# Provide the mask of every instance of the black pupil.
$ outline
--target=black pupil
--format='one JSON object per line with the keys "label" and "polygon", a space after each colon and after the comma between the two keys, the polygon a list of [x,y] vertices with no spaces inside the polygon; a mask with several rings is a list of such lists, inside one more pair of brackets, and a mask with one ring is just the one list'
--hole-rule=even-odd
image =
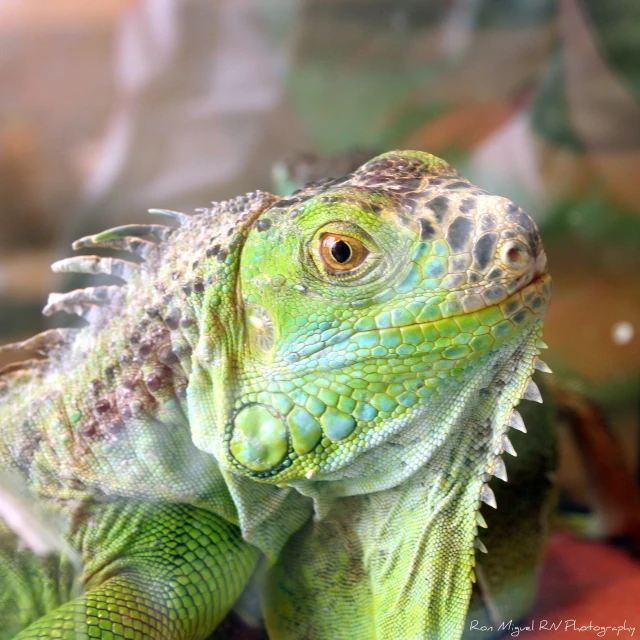
{"label": "black pupil", "polygon": [[345,263],[350,259],[351,255],[351,249],[349,245],[341,240],[339,240],[332,245],[331,250],[332,257],[339,263]]}

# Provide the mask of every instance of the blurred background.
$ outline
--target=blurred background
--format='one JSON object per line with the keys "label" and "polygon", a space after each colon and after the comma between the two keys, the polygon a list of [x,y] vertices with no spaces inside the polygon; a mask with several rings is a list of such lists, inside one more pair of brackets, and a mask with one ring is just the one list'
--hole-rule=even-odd
{"label": "blurred background", "polygon": [[[149,206],[188,210],[259,188],[284,193],[319,174],[342,173],[379,152],[395,148],[422,149],[443,157],[479,186],[512,198],[534,217],[542,231],[556,290],[544,333],[557,386],[584,400],[575,402],[613,437],[602,450],[579,441],[590,434],[562,414],[562,503],[569,512],[596,515],[583,529],[584,538],[558,532],[552,540],[539,611],[563,617],[580,606],[600,624],[640,621],[640,571],[632,553],[640,537],[640,514],[619,526],[616,513],[634,502],[627,483],[639,482],[640,353],[640,3],[620,0],[165,0],[0,0],[0,344],[66,321],[39,315],[48,292],[69,285],[50,274],[49,263],[69,254],[70,240],[120,224],[146,220]],[[603,491],[611,493],[612,510],[603,509]],[[588,538],[626,543],[606,547]]]}

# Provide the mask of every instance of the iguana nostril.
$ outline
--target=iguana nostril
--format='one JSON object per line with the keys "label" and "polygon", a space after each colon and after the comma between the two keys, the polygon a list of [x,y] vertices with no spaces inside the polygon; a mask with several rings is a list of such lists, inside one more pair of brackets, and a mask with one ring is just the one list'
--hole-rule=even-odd
{"label": "iguana nostril", "polygon": [[508,242],[502,249],[502,261],[509,269],[517,271],[523,271],[529,268],[533,260],[532,252],[522,244],[518,242]]}
{"label": "iguana nostril", "polygon": [[521,250],[516,247],[510,247],[507,251],[506,256],[509,263],[517,264],[522,261],[522,256],[523,254]]}

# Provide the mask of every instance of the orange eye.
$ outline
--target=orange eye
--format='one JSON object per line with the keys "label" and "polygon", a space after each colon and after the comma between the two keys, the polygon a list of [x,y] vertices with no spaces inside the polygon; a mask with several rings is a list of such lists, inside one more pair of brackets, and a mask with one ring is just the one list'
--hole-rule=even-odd
{"label": "orange eye", "polygon": [[359,240],[345,235],[330,233],[323,233],[320,238],[320,255],[328,271],[333,274],[345,273],[359,267],[364,262],[370,252]]}

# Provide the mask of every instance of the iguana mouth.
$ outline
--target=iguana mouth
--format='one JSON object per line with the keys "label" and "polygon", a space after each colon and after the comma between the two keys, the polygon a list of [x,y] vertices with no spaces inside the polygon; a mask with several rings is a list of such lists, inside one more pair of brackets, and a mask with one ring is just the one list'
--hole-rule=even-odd
{"label": "iguana mouth", "polygon": [[[453,318],[467,315],[490,308],[499,307],[509,307],[520,298],[526,305],[539,294],[547,304],[551,294],[551,276],[545,272],[536,274],[523,285],[508,293],[505,287],[489,286],[483,292],[479,292],[479,288],[471,288],[463,290],[458,298],[448,298],[438,306],[442,318]],[[512,311],[507,311],[507,315],[511,315]]]}
{"label": "iguana mouth", "polygon": [[552,289],[552,277],[547,273],[542,273],[536,275],[533,279],[509,295],[492,303],[483,305],[475,309],[465,310],[459,313],[443,314],[443,318],[456,318],[482,312],[488,309],[492,309],[499,308],[502,312],[505,319],[514,315],[522,308],[529,308],[536,315],[543,313],[550,300]]}
{"label": "iguana mouth", "polygon": [[[552,277],[547,273],[542,273],[510,295],[492,304],[486,304],[473,310],[447,314],[443,313],[437,318],[405,324],[398,328],[438,325],[438,323],[462,321],[463,318],[476,318],[482,326],[491,327],[507,320],[518,326],[525,325],[535,317],[543,316],[550,300],[552,289]],[[362,335],[381,331],[380,327],[357,331],[354,335]],[[464,326],[456,326],[458,332],[464,330]],[[424,307],[429,307],[428,302]]]}

